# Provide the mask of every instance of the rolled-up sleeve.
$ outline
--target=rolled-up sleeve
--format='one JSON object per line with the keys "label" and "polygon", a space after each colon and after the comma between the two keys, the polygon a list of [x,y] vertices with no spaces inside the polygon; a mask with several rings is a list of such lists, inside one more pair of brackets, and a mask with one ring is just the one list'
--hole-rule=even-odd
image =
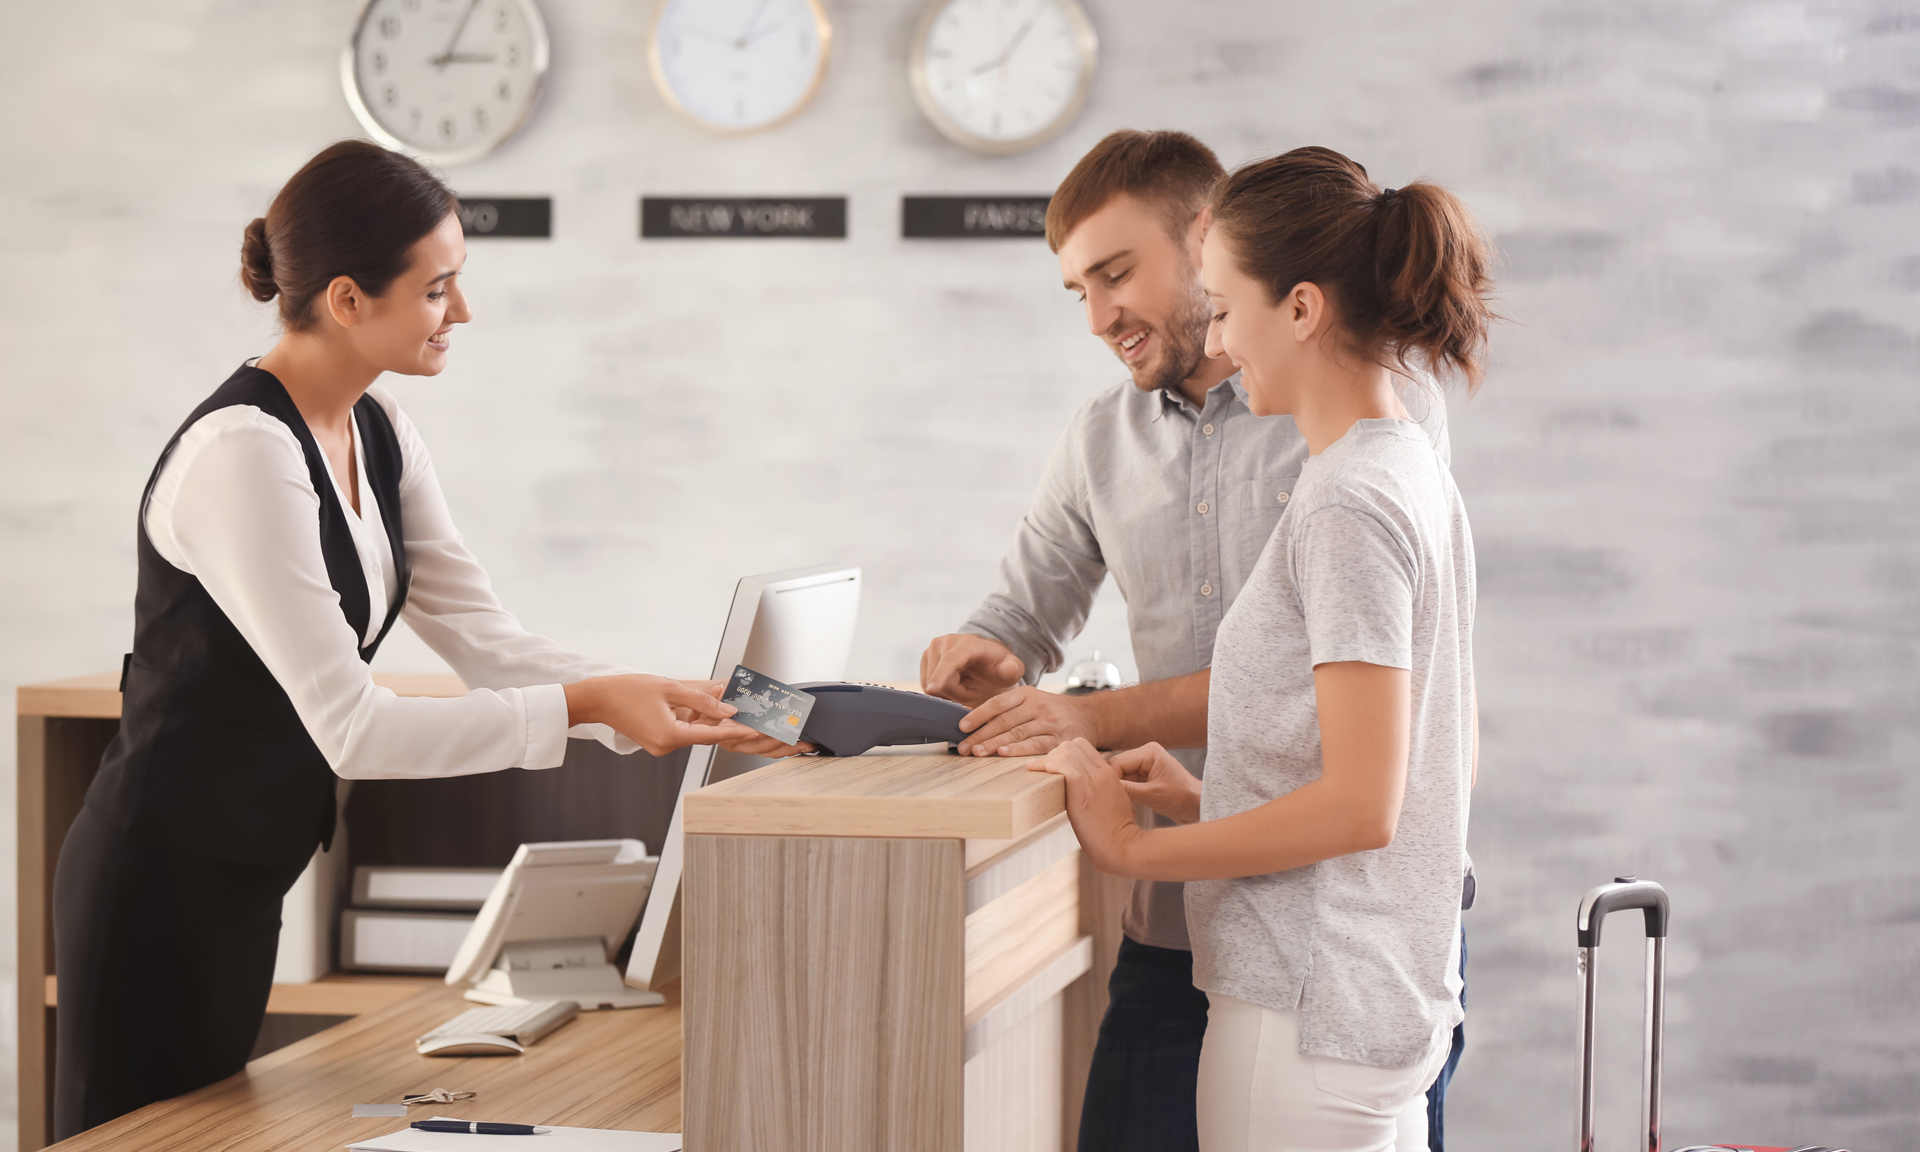
{"label": "rolled-up sleeve", "polygon": [[1026,684],[1062,665],[1065,646],[1084,625],[1108,569],[1091,523],[1080,439],[1084,433],[1077,419],[1057,442],[1030,507],[1016,529],[1014,541],[1000,564],[997,586],[961,627],[962,632],[984,636],[1002,643],[1024,662]]}

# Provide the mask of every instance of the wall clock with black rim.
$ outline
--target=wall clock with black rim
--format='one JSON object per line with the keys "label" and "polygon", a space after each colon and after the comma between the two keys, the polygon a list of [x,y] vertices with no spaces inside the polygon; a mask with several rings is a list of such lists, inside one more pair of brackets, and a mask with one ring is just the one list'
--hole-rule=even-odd
{"label": "wall clock with black rim", "polygon": [[473,161],[494,151],[525,124],[548,68],[550,50],[544,20],[534,0],[365,0],[341,60],[342,81],[350,107],[369,135],[383,144],[447,166]]}
{"label": "wall clock with black rim", "polygon": [[921,19],[910,56],[910,82],[922,112],[945,135],[963,146],[988,154],[1012,154],[1032,148],[1055,136],[1077,117],[1088,97],[1097,64],[1098,40],[1090,21],[1076,0],[934,0]]}
{"label": "wall clock with black rim", "polygon": [[832,31],[819,0],[660,0],[647,43],[650,69],[661,95],[676,112],[706,130],[727,135],[751,133],[776,126],[796,116],[814,97],[827,70]]}

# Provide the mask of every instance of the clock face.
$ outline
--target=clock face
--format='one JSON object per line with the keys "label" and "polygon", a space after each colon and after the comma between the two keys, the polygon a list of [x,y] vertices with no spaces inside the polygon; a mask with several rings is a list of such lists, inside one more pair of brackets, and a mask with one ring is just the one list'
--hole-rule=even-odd
{"label": "clock face", "polygon": [[982,152],[1015,153],[1045,141],[1071,122],[1085,102],[1096,64],[1097,40],[1090,23],[1075,0],[937,0],[922,19],[911,60],[913,88],[923,111],[940,130],[957,142]]}
{"label": "clock face", "polygon": [[419,154],[444,165],[483,157],[515,132],[529,112],[548,64],[548,43],[542,19],[532,0],[367,0],[342,61],[342,77],[350,105],[366,130],[384,144]]}
{"label": "clock face", "polygon": [[771,127],[795,115],[810,100],[826,67],[832,31],[817,0],[661,0],[650,37],[649,58],[655,82],[671,106],[700,126],[723,133],[743,133]]}

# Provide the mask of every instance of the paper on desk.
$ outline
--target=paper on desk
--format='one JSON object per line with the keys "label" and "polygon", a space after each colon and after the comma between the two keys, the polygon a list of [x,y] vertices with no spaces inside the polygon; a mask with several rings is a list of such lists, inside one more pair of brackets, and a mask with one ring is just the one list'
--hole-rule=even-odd
{"label": "paper on desk", "polygon": [[[350,1152],[678,1152],[683,1147],[680,1134],[651,1133],[554,1126],[548,1133],[524,1137],[423,1132],[409,1128],[370,1140],[347,1145]],[[447,1117],[432,1117],[436,1119],[460,1119]]]}

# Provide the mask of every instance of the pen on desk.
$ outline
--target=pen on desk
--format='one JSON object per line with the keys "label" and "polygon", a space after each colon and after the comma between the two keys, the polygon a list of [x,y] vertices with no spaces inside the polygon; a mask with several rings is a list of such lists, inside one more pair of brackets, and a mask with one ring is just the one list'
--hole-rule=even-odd
{"label": "pen on desk", "polygon": [[443,1120],[423,1120],[414,1122],[409,1126],[413,1129],[425,1132],[440,1133],[503,1135],[531,1135],[548,1133],[550,1129],[545,1127],[519,1124],[471,1121]]}

